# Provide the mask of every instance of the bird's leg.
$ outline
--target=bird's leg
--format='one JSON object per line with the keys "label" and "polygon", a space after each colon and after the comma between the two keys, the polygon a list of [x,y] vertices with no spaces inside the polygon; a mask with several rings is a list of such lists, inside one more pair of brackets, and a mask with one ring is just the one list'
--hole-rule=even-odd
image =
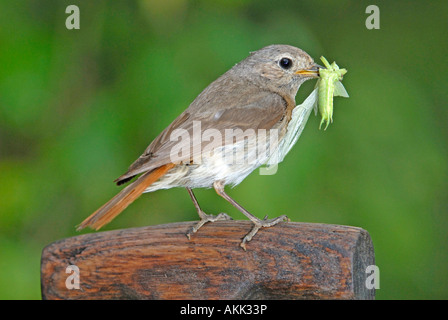
{"label": "bird's leg", "polygon": [[216,216],[207,214],[201,209],[197,200],[193,192],[190,188],[186,188],[189,194],[198,213],[200,220],[197,224],[190,229],[186,234],[186,235],[190,240],[191,235],[197,232],[205,223],[209,222],[213,222],[221,220],[232,220],[232,218],[226,214],[225,213],[221,213]]}
{"label": "bird's leg", "polygon": [[218,195],[222,196],[226,200],[245,215],[254,223],[252,230],[244,237],[240,245],[245,251],[246,249],[245,244],[253,238],[260,228],[269,227],[273,226],[280,222],[285,221],[289,221],[289,218],[285,215],[280,216],[276,218],[271,219],[267,219],[268,216],[266,215],[263,220],[260,219],[253,215],[245,209],[228,195],[225,193],[224,188],[222,181],[216,181],[213,186]]}

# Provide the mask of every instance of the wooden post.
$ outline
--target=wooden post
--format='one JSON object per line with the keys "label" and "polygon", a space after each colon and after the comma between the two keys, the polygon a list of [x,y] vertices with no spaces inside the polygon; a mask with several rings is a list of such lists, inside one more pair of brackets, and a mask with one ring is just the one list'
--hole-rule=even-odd
{"label": "wooden post", "polygon": [[[265,299],[374,299],[375,291],[366,287],[366,267],[374,264],[373,246],[368,232],[360,228],[336,225],[301,223],[282,223],[270,228],[261,229],[247,245],[247,252],[240,247],[241,238],[251,229],[250,221],[221,221],[207,224],[188,240],[184,234],[196,222],[187,222],[85,234],[51,243],[43,251],[41,265],[42,299]],[[79,279],[72,270],[66,268],[73,265],[79,269]],[[79,280],[79,290],[75,280]]]}

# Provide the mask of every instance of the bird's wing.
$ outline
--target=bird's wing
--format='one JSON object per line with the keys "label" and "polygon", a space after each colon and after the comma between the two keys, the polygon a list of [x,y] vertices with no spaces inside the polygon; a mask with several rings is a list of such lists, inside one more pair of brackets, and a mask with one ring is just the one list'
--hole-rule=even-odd
{"label": "bird's wing", "polygon": [[[201,113],[189,107],[165,129],[159,135],[147,148],[143,154],[129,167],[128,171],[116,180],[117,184],[125,183],[137,175],[154,169],[166,164],[173,162],[173,155],[177,162],[192,163],[200,156],[202,150],[212,143],[215,145],[221,143],[221,145],[225,142],[226,130],[232,130],[235,142],[241,139],[248,138],[260,129],[268,130],[286,120],[287,106],[286,100],[276,93],[264,92],[251,99],[245,104],[233,106],[226,105],[222,108],[209,113],[207,108],[201,107]],[[221,137],[221,141],[217,141],[217,135]],[[179,154],[179,150],[187,151]]]}

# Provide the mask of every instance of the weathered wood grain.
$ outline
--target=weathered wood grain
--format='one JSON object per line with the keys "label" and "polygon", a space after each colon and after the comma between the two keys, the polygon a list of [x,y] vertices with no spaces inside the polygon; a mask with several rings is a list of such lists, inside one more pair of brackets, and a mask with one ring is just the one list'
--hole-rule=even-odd
{"label": "weathered wood grain", "polygon": [[[297,223],[282,223],[274,227],[260,230],[244,251],[239,245],[242,238],[251,228],[250,221],[224,221],[206,224],[189,241],[184,234],[196,222],[187,222],[86,234],[57,241],[44,248],[41,263],[42,299],[264,299],[374,299],[375,292],[366,288],[366,266],[374,264],[373,246],[368,232],[360,228],[336,225]],[[76,265],[79,269],[80,289],[66,289],[66,278],[71,275],[65,272],[68,265]]]}

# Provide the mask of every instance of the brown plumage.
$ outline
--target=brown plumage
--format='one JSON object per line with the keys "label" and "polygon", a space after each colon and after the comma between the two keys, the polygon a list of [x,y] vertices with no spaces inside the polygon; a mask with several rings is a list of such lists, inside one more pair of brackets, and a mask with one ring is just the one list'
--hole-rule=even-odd
{"label": "brown plumage", "polygon": [[[258,154],[253,150],[256,146],[242,143],[248,138],[258,138],[260,130],[272,132],[277,129],[279,141],[284,136],[291,118],[291,113],[295,106],[295,96],[301,84],[307,80],[318,76],[318,67],[310,56],[300,49],[285,45],[272,45],[252,53],[249,57],[237,64],[207,87],[190,105],[182,114],[178,117],[149,145],[145,151],[129,168],[127,172],[114,181],[119,185],[128,182],[136,176],[141,176],[80,224],[78,230],[88,226],[98,229],[109,222],[144,192],[148,192],[175,187],[183,187],[187,188],[201,219],[197,226],[188,232],[188,237],[206,222],[230,218],[222,215],[215,217],[204,213],[199,207],[191,189],[214,187],[218,193],[247,216],[254,224],[254,229],[243,239],[242,246],[251,239],[260,227],[268,227],[286,219],[286,215],[268,220],[260,220],[239,205],[224,192],[224,185],[237,185],[249,174],[269,159],[269,154]],[[210,130],[220,134],[219,147],[215,147],[213,154],[203,152],[210,142],[194,135],[195,127],[199,122],[201,134]],[[254,163],[223,163],[222,158],[230,152],[256,155]],[[184,146],[189,152],[173,161],[173,148]],[[173,139],[173,134],[182,129],[192,139],[184,140]],[[229,128],[239,133],[230,142],[224,138]]]}

